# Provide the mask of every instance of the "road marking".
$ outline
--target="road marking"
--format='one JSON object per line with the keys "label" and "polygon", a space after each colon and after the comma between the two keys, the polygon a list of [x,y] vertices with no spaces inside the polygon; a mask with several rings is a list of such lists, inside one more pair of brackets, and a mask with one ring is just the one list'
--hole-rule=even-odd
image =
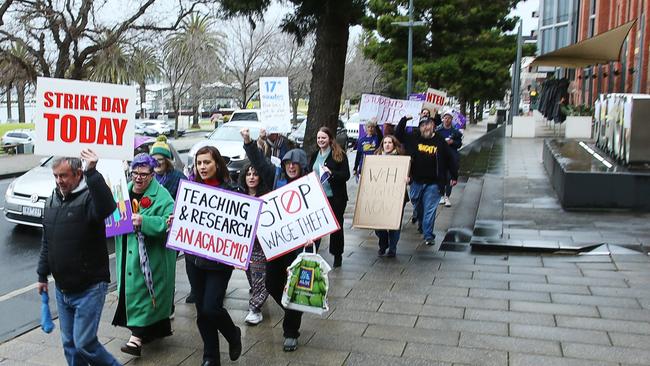
{"label": "road marking", "polygon": [[[17,289],[4,295],[0,296],[0,303],[18,296],[35,289],[37,288],[38,282],[36,282],[19,289]],[[51,276],[50,276],[48,280],[48,284],[55,281],[54,280]],[[109,255],[109,260],[115,258],[115,253]]]}

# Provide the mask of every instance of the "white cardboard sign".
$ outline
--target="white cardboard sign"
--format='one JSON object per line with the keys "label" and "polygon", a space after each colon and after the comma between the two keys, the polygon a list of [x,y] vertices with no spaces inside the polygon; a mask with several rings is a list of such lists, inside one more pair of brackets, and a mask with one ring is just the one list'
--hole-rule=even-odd
{"label": "white cardboard sign", "polygon": [[37,80],[35,124],[35,155],[78,156],[83,149],[89,148],[95,151],[99,157],[115,159],[133,159],[136,89],[130,86],[72,80],[39,77]]}
{"label": "white cardboard sign", "polygon": [[447,93],[446,92],[431,88],[428,88],[425,98],[424,108],[430,109],[434,109],[438,110],[442,108],[444,105]]}
{"label": "white cardboard sign", "polygon": [[255,197],[233,192],[198,183],[185,180],[181,180],[175,203],[174,218],[169,233],[166,246],[172,249],[181,251],[246,270],[249,264],[263,201]]}
{"label": "white cardboard sign", "polygon": [[259,80],[259,88],[260,104],[263,123],[268,133],[287,133],[291,132],[291,116],[289,92],[289,82],[287,77],[261,77]]}
{"label": "white cardboard sign", "polygon": [[364,122],[376,117],[378,125],[385,123],[394,124],[398,123],[401,118],[409,115],[413,117],[417,117],[421,111],[423,103],[422,101],[392,99],[384,96],[369,94],[362,94],[359,112],[360,121]]}
{"label": "white cardboard sign", "polygon": [[338,230],[340,226],[333,213],[318,177],[313,172],[261,197],[265,202],[260,218],[257,236],[267,260],[271,260],[304,245],[310,239],[315,240]]}

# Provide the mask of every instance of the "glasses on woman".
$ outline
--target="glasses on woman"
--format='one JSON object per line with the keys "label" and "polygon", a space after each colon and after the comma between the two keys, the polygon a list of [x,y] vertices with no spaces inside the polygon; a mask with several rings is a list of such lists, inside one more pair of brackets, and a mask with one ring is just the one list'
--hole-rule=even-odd
{"label": "glasses on woman", "polygon": [[151,172],[141,172],[133,171],[132,170],[131,175],[133,179],[138,178],[145,179],[151,175],[153,173]]}

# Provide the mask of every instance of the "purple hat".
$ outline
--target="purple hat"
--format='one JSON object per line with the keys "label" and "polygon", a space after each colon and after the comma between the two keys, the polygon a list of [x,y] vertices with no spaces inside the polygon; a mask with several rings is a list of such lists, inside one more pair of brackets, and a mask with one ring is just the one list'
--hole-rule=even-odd
{"label": "purple hat", "polygon": [[139,166],[145,166],[149,167],[153,170],[154,168],[159,166],[159,165],[156,159],[145,153],[140,153],[136,155],[132,161],[130,166],[132,170]]}

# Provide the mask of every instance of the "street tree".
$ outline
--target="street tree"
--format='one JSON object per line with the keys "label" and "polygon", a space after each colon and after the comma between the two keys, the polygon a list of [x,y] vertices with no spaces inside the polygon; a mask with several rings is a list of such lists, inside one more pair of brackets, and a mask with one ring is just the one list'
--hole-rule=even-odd
{"label": "street tree", "polygon": [[[505,33],[514,29],[517,19],[508,17],[509,12],[519,2],[515,0],[493,0],[488,2],[477,0],[468,0],[453,2],[438,0],[422,0],[416,2],[414,14],[416,19],[424,20],[424,26],[414,28],[413,75],[416,87],[424,89],[428,86],[445,90],[458,97],[463,108],[468,105],[472,108],[476,100],[487,98],[501,98],[507,88],[509,78],[507,71],[515,56],[515,38]],[[380,64],[386,76],[389,94],[404,97],[406,77],[406,48],[408,29],[396,26],[393,22],[407,20],[402,0],[388,0],[380,2],[370,2],[369,15],[364,22],[364,28],[376,32],[377,36],[370,39],[364,49],[365,53]],[[474,121],[472,112],[469,120]]]}
{"label": "street tree", "polygon": [[[115,3],[107,1],[79,0],[63,0],[59,1],[39,0],[6,0],[0,7],[0,45],[14,43],[23,47],[35,61],[26,72],[35,80],[37,75],[60,78],[87,79],[92,65],[91,60],[99,53],[119,43],[127,34],[142,35],[149,31],[171,31],[176,30],[184,18],[202,5],[212,3],[212,0],[179,0],[173,6],[162,0],[141,0],[130,2],[120,2],[121,8],[115,10]],[[7,47],[0,48],[0,52],[7,52]]]}
{"label": "street tree", "polygon": [[[298,42],[303,42],[309,34],[315,34],[315,43],[310,86],[308,120],[305,137],[305,146],[310,151],[315,149],[315,138],[317,129],[323,125],[328,126],[332,131],[336,131],[339,110],[344,77],[345,61],[349,35],[349,27],[358,24],[364,15],[366,7],[366,0],[287,0],[293,7],[293,11],[285,16],[281,24],[282,30],[295,36]],[[262,18],[264,12],[271,4],[271,0],[219,0],[227,16],[235,16],[244,15],[250,17],[251,21]]]}
{"label": "street tree", "polygon": [[270,72],[278,76],[286,76],[289,81],[289,91],[290,103],[292,114],[292,120],[295,124],[297,120],[299,101],[308,97],[311,78],[310,66],[313,62],[313,55],[314,39],[310,37],[301,44],[296,41],[294,37],[285,33],[279,33],[276,37],[273,60],[274,64],[273,68]]}
{"label": "street tree", "polygon": [[18,121],[22,123],[26,122],[25,103],[25,96],[28,88],[34,84],[34,80],[29,71],[34,61],[25,48],[19,44],[14,43],[4,52],[0,53],[0,84],[4,86],[7,100],[7,116],[9,120],[13,117],[11,112],[12,104],[11,98],[13,88],[15,88],[17,96],[18,112]]}
{"label": "street tree", "polygon": [[145,45],[145,46],[136,45],[133,49],[129,56],[129,73],[133,81],[137,83],[139,87],[140,106],[141,106],[140,118],[145,118],[147,114],[145,106],[146,102],[146,87],[147,81],[157,77],[161,75],[160,64],[155,51],[153,47]]}
{"label": "street tree", "polygon": [[245,108],[258,91],[258,78],[267,74],[273,68],[275,43],[277,32],[274,27],[262,21],[256,24],[249,22],[243,18],[232,19],[228,32],[227,41],[223,58],[225,74],[224,78],[238,89],[237,102],[240,108]]}
{"label": "street tree", "polygon": [[217,74],[218,67],[220,63],[219,53],[223,48],[222,42],[223,36],[219,33],[212,30],[213,24],[209,17],[205,15],[193,14],[183,22],[182,30],[174,34],[169,41],[174,44],[172,47],[175,51],[184,54],[183,59],[190,63],[191,68],[188,70],[189,94],[192,107],[193,123],[191,128],[199,128],[199,109],[202,99],[202,93],[203,85],[215,81]]}
{"label": "street tree", "polygon": [[96,52],[92,57],[88,66],[88,74],[89,80],[100,82],[119,84],[128,84],[132,81],[129,71],[129,58],[127,54],[124,50],[124,46],[122,42],[117,42]]}
{"label": "street tree", "polygon": [[369,34],[365,32],[355,43],[348,53],[348,60],[346,61],[345,76],[342,94],[342,99],[349,99],[357,102],[361,94],[366,93],[375,93],[382,94],[384,87],[382,75],[383,73],[381,67],[373,60],[365,56],[363,52],[364,46],[369,38]]}

